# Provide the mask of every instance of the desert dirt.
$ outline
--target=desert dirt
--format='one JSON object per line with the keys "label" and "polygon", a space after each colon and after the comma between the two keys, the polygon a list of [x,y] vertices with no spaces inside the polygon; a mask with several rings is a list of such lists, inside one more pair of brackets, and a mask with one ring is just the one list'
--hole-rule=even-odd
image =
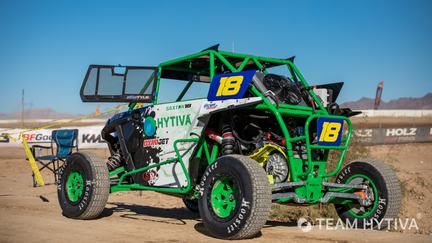
{"label": "desert dirt", "polygon": [[[52,184],[33,189],[32,184],[31,171],[22,149],[16,148],[0,148],[0,233],[0,242],[164,242],[209,242],[220,241],[209,236],[198,215],[188,211],[183,205],[182,199],[152,192],[129,192],[113,193],[101,217],[94,220],[73,220],[62,216],[52,175],[45,172],[43,174],[45,181]],[[370,147],[370,153],[373,158],[384,160],[394,168],[401,181],[404,194],[401,218],[408,217],[416,219],[419,230],[403,231],[376,231],[368,230],[320,229],[316,226],[309,232],[303,232],[297,226],[296,221],[281,222],[270,218],[258,237],[241,242],[376,242],[432,242],[432,144],[409,144],[407,145],[383,145]],[[94,151],[104,158],[108,155],[106,150]]]}

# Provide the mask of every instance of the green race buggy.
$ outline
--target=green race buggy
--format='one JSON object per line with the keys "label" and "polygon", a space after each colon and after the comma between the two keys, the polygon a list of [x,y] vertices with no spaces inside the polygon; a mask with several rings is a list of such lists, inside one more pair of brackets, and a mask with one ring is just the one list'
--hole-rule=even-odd
{"label": "green race buggy", "polygon": [[[294,64],[294,57],[284,59],[272,58],[221,51],[214,46],[200,52],[162,63],[155,67],[90,65],[80,92],[83,102],[129,102],[129,110],[115,115],[108,120],[101,133],[109,148],[111,155],[107,162],[90,153],[78,152],[71,155],[61,169],[58,183],[58,199],[64,215],[71,218],[90,219],[98,217],[103,210],[111,192],[139,190],[150,190],[182,197],[187,209],[199,213],[207,230],[216,237],[224,239],[240,239],[253,237],[258,234],[268,218],[272,202],[308,205],[322,203],[333,203],[341,219],[349,223],[356,221],[357,226],[385,224],[384,219],[397,217],[400,209],[401,193],[399,181],[389,166],[381,162],[368,160],[351,162],[342,169],[342,165],[352,134],[352,127],[349,117],[358,114],[348,108],[340,108],[335,101],[343,83],[310,86]],[[329,152],[339,151],[337,161],[329,161]],[[167,102],[161,102],[164,93],[176,99]],[[330,170],[329,162],[337,165]]]}

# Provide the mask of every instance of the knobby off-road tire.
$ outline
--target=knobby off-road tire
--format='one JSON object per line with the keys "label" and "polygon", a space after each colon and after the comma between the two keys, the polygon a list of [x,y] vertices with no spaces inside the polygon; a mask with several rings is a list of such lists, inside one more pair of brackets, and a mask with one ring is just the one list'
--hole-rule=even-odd
{"label": "knobby off-road tire", "polygon": [[247,157],[238,155],[229,155],[221,157],[206,169],[199,184],[200,192],[200,197],[198,201],[199,211],[204,225],[210,234],[218,238],[227,239],[242,239],[254,237],[258,234],[268,218],[271,207],[271,188],[266,174],[262,167],[255,161]]}
{"label": "knobby off-road tire", "polygon": [[336,178],[336,183],[364,183],[369,184],[372,189],[374,196],[374,201],[372,206],[362,208],[365,210],[358,210],[361,208],[359,204],[355,205],[335,205],[336,211],[344,223],[349,222],[352,226],[355,221],[357,221],[357,228],[363,228],[386,229],[388,226],[388,219],[394,219],[398,217],[401,205],[401,190],[400,183],[396,175],[390,166],[382,162],[378,161],[367,160],[365,161],[354,161],[349,164],[339,172]]}
{"label": "knobby off-road tire", "polygon": [[106,163],[94,154],[86,152],[80,152],[73,154],[66,159],[64,166],[60,169],[58,182],[57,183],[58,199],[63,212],[63,215],[70,218],[83,219],[92,219],[98,217],[102,212],[107,202],[109,194],[110,182],[108,169]]}

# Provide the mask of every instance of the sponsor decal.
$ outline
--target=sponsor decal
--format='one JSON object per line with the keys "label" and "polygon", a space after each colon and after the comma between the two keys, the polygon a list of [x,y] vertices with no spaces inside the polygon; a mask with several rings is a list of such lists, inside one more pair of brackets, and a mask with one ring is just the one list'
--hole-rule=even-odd
{"label": "sponsor decal", "polygon": [[146,171],[142,173],[142,177],[144,181],[148,183],[148,185],[154,185],[159,177],[158,175],[158,171],[153,169]]}
{"label": "sponsor decal", "polygon": [[371,129],[358,129],[353,131],[355,136],[358,137],[368,138],[373,136],[373,130]]}
{"label": "sponsor decal", "polygon": [[145,147],[161,145],[168,144],[169,138],[155,138],[151,139],[145,139],[143,142],[143,146]]}
{"label": "sponsor decal", "polygon": [[211,83],[209,91],[207,98],[210,101],[218,100],[237,99],[243,98],[246,91],[256,71],[254,70],[248,70],[250,71],[237,72],[233,73],[221,74],[215,75]]}
{"label": "sponsor decal", "polygon": [[51,135],[44,134],[40,133],[25,133],[24,136],[28,143],[37,142],[42,143],[45,142],[50,142],[51,140]]}
{"label": "sponsor decal", "polygon": [[144,125],[144,133],[147,137],[151,137],[155,135],[156,131],[156,123],[153,117],[151,116],[149,116],[145,118]]}
{"label": "sponsor decal", "polygon": [[186,114],[188,115],[178,115],[165,117],[157,118],[157,127],[160,128],[175,127],[191,125],[191,121],[190,114]]}
{"label": "sponsor decal", "polygon": [[147,95],[130,95],[126,96],[126,99],[140,101],[149,101],[151,100],[151,96]]}
{"label": "sponsor decal", "polygon": [[217,104],[215,103],[206,103],[204,106],[205,109],[208,110],[212,110],[217,108]]}
{"label": "sponsor decal", "polygon": [[176,105],[171,105],[166,107],[166,111],[169,111],[182,109],[191,108],[191,104],[180,104]]}
{"label": "sponsor decal", "polygon": [[101,136],[100,134],[84,134],[83,133],[81,142],[84,143],[104,143],[104,141]]}
{"label": "sponsor decal", "polygon": [[390,129],[386,129],[386,136],[416,136],[417,128],[392,128]]}
{"label": "sponsor decal", "polygon": [[343,126],[344,121],[342,119],[332,118],[318,118],[317,123],[318,145],[329,146],[339,146],[341,141]]}

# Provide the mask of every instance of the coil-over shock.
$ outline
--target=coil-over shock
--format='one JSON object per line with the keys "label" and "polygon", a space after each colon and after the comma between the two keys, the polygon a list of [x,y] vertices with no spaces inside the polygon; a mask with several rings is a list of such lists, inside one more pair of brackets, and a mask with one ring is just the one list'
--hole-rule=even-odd
{"label": "coil-over shock", "polygon": [[222,154],[225,155],[232,154],[235,152],[236,142],[232,132],[232,127],[231,129],[230,125],[223,125],[222,130]]}

